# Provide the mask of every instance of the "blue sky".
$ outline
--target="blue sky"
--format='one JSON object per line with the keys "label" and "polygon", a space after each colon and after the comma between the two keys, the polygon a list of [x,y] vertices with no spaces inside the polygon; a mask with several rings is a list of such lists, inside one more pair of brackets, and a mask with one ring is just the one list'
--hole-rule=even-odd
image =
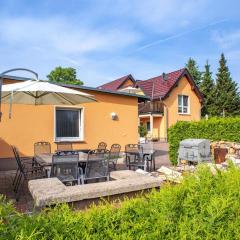
{"label": "blue sky", "polygon": [[61,0],[21,1],[7,0],[1,1],[0,18],[0,50],[1,56],[0,71],[15,67],[26,67],[37,71],[42,79],[56,66],[70,66],[76,68],[80,79],[88,86],[97,86],[101,84],[130,73],[137,79],[145,79],[159,75],[163,72],[169,72],[183,67],[189,57],[193,57],[202,70],[207,58],[215,75],[221,51],[225,53],[233,79],[240,84],[240,20],[239,13],[240,1],[194,0],[94,0]]}

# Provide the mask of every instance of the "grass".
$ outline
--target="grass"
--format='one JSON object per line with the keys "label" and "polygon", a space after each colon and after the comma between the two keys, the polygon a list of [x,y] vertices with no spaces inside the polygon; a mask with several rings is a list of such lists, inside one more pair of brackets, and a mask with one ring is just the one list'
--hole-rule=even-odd
{"label": "grass", "polygon": [[159,191],[153,191],[147,195],[124,201],[117,207],[113,204],[105,203],[98,207],[92,206],[88,211],[74,211],[66,204],[59,205],[53,209],[46,209],[39,213],[31,215],[26,215],[16,212],[12,204],[2,197],[0,203],[0,239],[26,239],[30,240],[35,239],[57,239],[55,240],[65,239],[155,239],[240,239],[240,169],[230,165],[229,170],[224,172],[218,171],[214,176],[206,166],[200,166],[194,175],[185,176],[183,183],[174,186],[167,184]]}

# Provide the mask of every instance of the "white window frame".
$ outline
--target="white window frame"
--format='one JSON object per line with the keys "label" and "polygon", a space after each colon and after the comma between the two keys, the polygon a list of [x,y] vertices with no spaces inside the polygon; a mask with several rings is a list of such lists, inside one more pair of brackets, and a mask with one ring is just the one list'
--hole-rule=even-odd
{"label": "white window frame", "polygon": [[[79,142],[84,141],[84,107],[74,106],[55,106],[54,109],[54,142]],[[77,137],[57,137],[56,134],[56,110],[59,110],[57,109],[70,110],[79,110],[80,112],[79,129],[79,136]]]}
{"label": "white window frame", "polygon": [[[188,95],[180,94],[178,96],[178,103],[177,108],[178,114],[183,115],[189,115],[190,113],[190,97]],[[188,103],[187,110],[186,114],[185,112],[183,112],[184,107],[183,102],[183,98],[184,96],[188,98]],[[181,97],[181,105],[179,105],[179,97]],[[181,107],[182,112],[179,112],[179,107]]]}

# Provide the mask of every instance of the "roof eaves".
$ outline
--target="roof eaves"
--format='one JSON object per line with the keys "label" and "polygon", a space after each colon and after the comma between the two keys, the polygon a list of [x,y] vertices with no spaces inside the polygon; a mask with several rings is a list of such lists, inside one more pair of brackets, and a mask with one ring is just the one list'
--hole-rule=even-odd
{"label": "roof eaves", "polygon": [[32,78],[22,77],[15,76],[11,75],[3,75],[3,79],[7,79],[16,80],[23,81],[32,80]]}
{"label": "roof eaves", "polygon": [[55,83],[57,85],[79,89],[93,91],[105,93],[111,94],[122,95],[131,97],[135,97],[145,99],[149,99],[149,97],[143,95],[130,93],[122,92],[115,91],[105,90],[97,88],[85,86],[81,86],[69,84]]}
{"label": "roof eaves", "polygon": [[[74,88],[86,90],[93,91],[101,92],[106,93],[119,95],[123,95],[127,96],[140,98],[145,99],[149,99],[149,97],[147,96],[136,94],[129,93],[123,92],[118,92],[114,91],[106,90],[101,89],[92,87],[82,86],[74,85],[70,84],[66,84],[54,82],[51,83],[53,83],[61,86]],[[21,77],[14,76],[10,75],[4,75],[4,77],[2,78],[7,79],[23,81],[32,80],[31,78]],[[44,79],[43,81],[45,81]]]}
{"label": "roof eaves", "polygon": [[196,93],[198,96],[201,102],[202,100],[203,102],[203,98],[201,93],[199,89],[192,78],[189,72],[186,68],[184,68],[182,73],[181,74],[177,79],[173,85],[168,91],[162,98],[162,100],[166,99],[170,94],[172,90],[176,87],[180,79],[185,75],[187,75],[187,76],[191,82],[194,86],[194,89],[193,89]]}

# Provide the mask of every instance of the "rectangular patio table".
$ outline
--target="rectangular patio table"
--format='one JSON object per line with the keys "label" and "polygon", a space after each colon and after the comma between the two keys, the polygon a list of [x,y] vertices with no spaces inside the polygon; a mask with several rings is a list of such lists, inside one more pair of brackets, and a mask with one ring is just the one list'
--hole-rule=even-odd
{"label": "rectangular patio table", "polygon": [[[50,177],[51,171],[52,161],[52,157],[54,154],[55,153],[51,153],[49,154],[39,154],[35,156],[35,159],[37,163],[38,163],[45,168],[47,172],[47,176]],[[151,149],[144,149],[143,152],[144,157],[146,156],[151,157],[149,158],[153,161],[154,171],[155,169],[155,159],[154,155],[156,151],[157,150]],[[88,154],[83,152],[78,152],[79,156],[79,163],[85,163],[87,162]],[[144,171],[147,171],[147,160],[145,160],[144,167]]]}
{"label": "rectangular patio table", "polygon": [[[39,154],[35,156],[35,158],[36,162],[45,168],[47,172],[47,176],[50,177],[52,162],[52,157],[54,154],[55,153],[51,153],[49,154]],[[79,160],[80,164],[81,162],[83,163],[87,161],[88,155],[87,153],[82,152],[78,152],[79,156]]]}

